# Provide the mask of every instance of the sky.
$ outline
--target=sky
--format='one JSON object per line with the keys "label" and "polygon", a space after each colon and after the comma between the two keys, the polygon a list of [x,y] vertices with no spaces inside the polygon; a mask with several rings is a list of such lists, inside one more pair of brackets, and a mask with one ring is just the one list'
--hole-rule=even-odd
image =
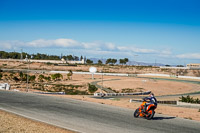
{"label": "sky", "polygon": [[14,52],[13,51],[19,52],[22,50],[30,54],[37,53],[41,53],[53,55],[68,55],[85,56],[88,58],[118,58],[116,59],[128,58],[132,61],[151,63],[155,62],[172,65],[184,65],[190,63],[200,63],[200,0],[19,0],[0,0],[0,51]]}

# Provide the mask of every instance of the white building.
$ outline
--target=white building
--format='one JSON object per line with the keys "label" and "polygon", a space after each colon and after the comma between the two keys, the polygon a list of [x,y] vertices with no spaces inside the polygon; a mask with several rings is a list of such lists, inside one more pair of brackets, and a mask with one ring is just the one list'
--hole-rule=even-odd
{"label": "white building", "polygon": [[7,83],[0,83],[0,90],[10,90],[10,85]]}
{"label": "white building", "polygon": [[200,63],[190,63],[192,64],[187,64],[187,67],[190,69],[200,69]]}
{"label": "white building", "polygon": [[62,58],[61,60],[42,60],[30,59],[26,60],[28,59],[19,60],[21,59],[0,59],[0,61],[19,61],[28,62],[26,61],[32,62],[45,63],[60,64],[67,64],[65,63],[72,64],[85,64],[85,60],[83,59],[80,61],[66,61],[66,60]]}
{"label": "white building", "polygon": [[66,61],[67,63],[72,64],[85,64],[85,60],[83,59],[80,61]]}

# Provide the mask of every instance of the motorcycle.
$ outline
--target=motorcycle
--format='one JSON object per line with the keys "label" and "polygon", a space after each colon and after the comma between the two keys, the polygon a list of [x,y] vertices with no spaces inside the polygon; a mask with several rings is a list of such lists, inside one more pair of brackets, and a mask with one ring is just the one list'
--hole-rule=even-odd
{"label": "motorcycle", "polygon": [[139,116],[147,119],[148,120],[149,120],[153,119],[155,112],[155,108],[156,110],[157,106],[153,104],[148,105],[145,112],[142,110],[144,110],[144,106],[145,106],[147,102],[144,98],[143,101],[139,108],[136,109],[133,115],[134,115],[135,118],[139,117]]}

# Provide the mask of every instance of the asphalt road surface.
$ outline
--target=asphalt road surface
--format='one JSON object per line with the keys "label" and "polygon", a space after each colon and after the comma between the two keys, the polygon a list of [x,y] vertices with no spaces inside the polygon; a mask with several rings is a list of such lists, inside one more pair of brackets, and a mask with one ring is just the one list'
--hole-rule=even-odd
{"label": "asphalt road surface", "polygon": [[150,133],[157,132],[155,133],[162,132],[170,133],[168,132],[179,133],[177,132],[186,133],[200,133],[200,122],[184,119],[167,116],[160,115],[156,114],[154,120],[148,120],[140,118],[133,118],[133,110],[116,107],[101,104],[69,99],[65,98],[53,97],[48,96],[29,93],[16,92],[8,91],[0,91],[0,109],[6,110],[32,119],[37,120],[51,124],[61,127],[79,132],[90,133],[136,133],[140,132],[142,133],[146,132]]}

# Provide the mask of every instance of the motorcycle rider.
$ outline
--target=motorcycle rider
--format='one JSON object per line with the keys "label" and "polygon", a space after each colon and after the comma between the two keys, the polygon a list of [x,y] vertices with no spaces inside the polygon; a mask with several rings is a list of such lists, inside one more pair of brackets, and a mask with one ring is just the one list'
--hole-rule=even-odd
{"label": "motorcycle rider", "polygon": [[157,106],[157,99],[155,98],[153,93],[151,93],[150,92],[149,97],[142,98],[144,99],[142,100],[149,101],[149,102],[144,105],[143,113],[144,112],[146,112],[146,110],[150,104],[155,104],[153,105]]}

